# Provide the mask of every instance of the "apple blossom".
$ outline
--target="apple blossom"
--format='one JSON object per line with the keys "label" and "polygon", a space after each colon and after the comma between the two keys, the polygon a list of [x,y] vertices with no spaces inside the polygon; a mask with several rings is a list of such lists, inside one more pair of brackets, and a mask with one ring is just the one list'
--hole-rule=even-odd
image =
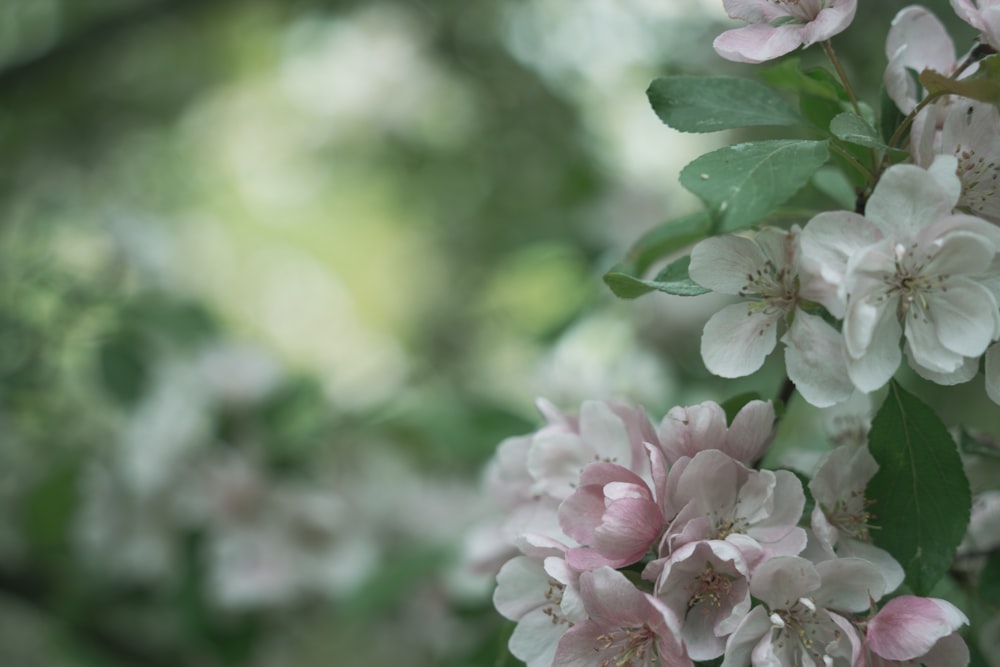
{"label": "apple blossom", "polygon": [[675,551],[666,563],[657,580],[655,594],[667,604],[682,621],[681,633],[690,657],[695,660],[710,660],[723,655],[727,638],[750,609],[749,568],[739,549],[722,540],[707,540],[687,544]]}
{"label": "apple blossom", "polygon": [[857,0],[724,0],[724,7],[730,17],[746,21],[749,25],[724,32],[714,40],[713,46],[722,58],[738,62],[759,63],[782,56],[798,48],[827,40],[846,29],[853,19],[857,8]]}
{"label": "apple blossom", "polygon": [[750,611],[727,641],[722,667],[772,666],[777,667],[852,667],[861,656],[861,641],[857,631],[842,614],[863,612],[884,593],[884,580],[875,568],[865,560],[856,558],[837,559],[816,564],[797,556],[780,556],[768,560],[757,568],[750,580],[750,593],[763,603]]}
{"label": "apple blossom", "polygon": [[753,399],[742,407],[727,428],[725,412],[720,405],[710,400],[693,406],[671,408],[658,427],[659,441],[668,463],[672,464],[682,457],[692,457],[704,450],[716,449],[747,465],[752,465],[763,457],[773,437],[775,415],[772,403]]}
{"label": "apple blossom", "polygon": [[582,573],[579,578],[580,596],[589,618],[573,625],[561,638],[552,663],[553,667],[591,667],[595,665],[614,665],[618,667],[691,667],[692,663],[685,651],[680,632],[680,623],[673,611],[657,598],[639,590],[622,574],[608,567]]}
{"label": "apple blossom", "polygon": [[912,368],[942,385],[968,379],[969,360],[980,356],[1000,333],[1000,314],[995,297],[982,278],[992,269],[997,250],[998,229],[977,217],[952,213],[961,192],[954,156],[939,156],[928,171],[912,165],[896,165],[885,172],[869,199],[864,216],[844,211],[821,213],[810,220],[802,234],[802,255],[816,264],[816,274],[837,287],[837,302],[826,301],[831,312],[844,311],[843,334],[848,360],[848,372],[857,389],[873,391],[889,380],[901,361],[899,338],[904,335]]}
{"label": "apple blossom", "polygon": [[804,283],[800,280],[798,266],[798,226],[789,231],[766,227],[751,237],[736,235],[711,237],[697,244],[692,250],[689,271],[691,278],[703,286],[721,293],[739,296],[749,300],[725,307],[708,320],[702,337],[701,350],[706,367],[716,375],[732,378],[748,375],[760,369],[766,357],[776,346],[778,324],[783,322],[788,328],[781,340],[786,345],[785,362],[788,375],[804,398],[814,405],[825,407],[846,399],[853,390],[846,371],[840,334],[821,318],[802,309],[803,302],[823,298],[812,286],[824,289],[823,283]]}
{"label": "apple blossom", "polygon": [[964,667],[969,661],[968,647],[956,631],[963,625],[968,624],[968,618],[952,604],[944,600],[904,595],[889,600],[876,615],[866,622],[865,647],[867,659],[859,664],[863,667],[883,667],[916,663],[930,667]]}

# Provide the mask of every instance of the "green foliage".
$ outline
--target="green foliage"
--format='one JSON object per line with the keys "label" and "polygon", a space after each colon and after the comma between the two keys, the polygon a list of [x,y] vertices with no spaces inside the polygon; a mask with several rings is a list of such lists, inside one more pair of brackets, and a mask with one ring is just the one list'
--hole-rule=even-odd
{"label": "green foliage", "polygon": [[935,96],[953,94],[989,103],[1000,104],[1000,54],[995,54],[980,60],[978,68],[974,74],[964,79],[957,80],[935,71],[927,69],[920,73],[919,80],[929,95]]}
{"label": "green foliage", "polygon": [[1000,552],[993,552],[988,558],[985,565],[980,573],[979,580],[979,595],[981,600],[992,603],[995,606],[1000,604]]}
{"label": "green foliage", "polygon": [[653,264],[702,239],[707,235],[712,221],[707,212],[697,212],[668,222],[647,232],[633,245],[625,259],[614,266],[604,276],[604,281],[619,298],[634,298],[661,288],[657,284],[677,283],[678,288],[694,289],[695,285],[687,276],[687,263],[680,264],[670,271],[670,266],[652,281],[643,280],[642,276]]}
{"label": "green foliage", "polygon": [[681,184],[704,201],[712,212],[715,232],[731,232],[745,228],[763,219],[776,208],[787,201],[808,183],[813,174],[830,158],[827,141],[791,140],[770,140],[728,146],[697,158],[683,169],[680,176]]}
{"label": "green foliage", "polygon": [[802,97],[816,98],[838,103],[848,101],[848,97],[842,85],[823,68],[814,68],[805,71],[801,69],[800,59],[796,57],[789,57],[772,66],[764,69],[760,72],[760,78],[775,88],[786,90]]}
{"label": "green foliage", "polygon": [[803,125],[807,122],[774,90],[752,80],[730,77],[671,76],[654,80],[647,91],[647,95],[654,110],[663,122],[674,129],[686,132],[711,132],[728,129],[755,126],[790,126]]}
{"label": "green foliage", "polygon": [[831,133],[838,138],[846,142],[870,148],[887,149],[886,145],[881,138],[878,131],[867,120],[852,112],[843,112],[832,119],[830,126]]}
{"label": "green foliage", "polygon": [[869,444],[871,453],[879,465],[879,470],[867,487],[866,495],[872,502],[874,541],[897,559],[905,570],[907,583],[917,595],[926,595],[949,567],[957,547],[964,535],[971,511],[971,493],[955,443],[944,425],[931,408],[893,381],[884,403],[873,420]]}
{"label": "green foliage", "polygon": [[690,278],[689,273],[690,256],[684,256],[668,265],[651,280],[646,280],[618,272],[605,274],[604,279],[606,283],[618,297],[626,299],[636,298],[642,295],[655,290],[678,296],[695,296],[712,291],[697,284]]}

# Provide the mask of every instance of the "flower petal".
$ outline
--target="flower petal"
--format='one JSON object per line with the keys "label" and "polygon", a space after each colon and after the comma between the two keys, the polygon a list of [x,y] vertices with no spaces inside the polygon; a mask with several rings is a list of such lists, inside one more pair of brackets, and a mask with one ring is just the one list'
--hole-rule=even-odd
{"label": "flower petal", "polygon": [[702,357],[708,370],[718,376],[729,378],[746,376],[758,370],[763,364],[766,356],[775,348],[777,321],[781,313],[770,314],[753,308],[753,304],[737,303],[726,307],[711,317],[705,326],[701,344]]}
{"label": "flower petal", "polygon": [[776,27],[765,23],[759,23],[727,31],[719,35],[713,42],[713,47],[720,56],[733,62],[759,63],[779,57],[797,49],[803,42],[802,25],[787,24]]}
{"label": "flower petal", "polygon": [[885,235],[898,239],[910,239],[921,229],[950,214],[957,202],[961,187],[957,174],[952,173],[950,180],[914,165],[898,164],[885,171],[865,207],[865,217],[877,225]]}
{"label": "flower petal", "polygon": [[765,267],[768,260],[761,248],[752,240],[744,236],[734,235],[726,235],[708,238],[700,242],[692,249],[689,270],[690,277],[701,286],[725,294],[737,295],[747,285],[756,271]]}
{"label": "flower petal", "polygon": [[848,375],[842,335],[820,317],[797,309],[790,329],[781,339],[786,346],[785,352],[786,370],[789,377],[805,400],[816,407],[828,407],[847,399],[855,389]]}
{"label": "flower petal", "polygon": [[940,599],[903,595],[891,600],[869,621],[867,639],[868,646],[883,659],[903,661],[919,658],[929,652],[940,639],[949,635],[963,625],[968,623],[968,618],[956,607],[950,603]]}

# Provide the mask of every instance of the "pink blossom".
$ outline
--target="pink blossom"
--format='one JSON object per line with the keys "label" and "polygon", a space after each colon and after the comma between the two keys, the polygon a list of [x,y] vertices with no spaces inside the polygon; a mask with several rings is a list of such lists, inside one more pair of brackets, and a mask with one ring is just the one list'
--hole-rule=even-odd
{"label": "pink blossom", "polygon": [[648,552],[651,545],[662,535],[667,519],[657,498],[644,480],[625,468],[611,463],[596,462],[586,467],[582,474],[579,488],[560,505],[558,512],[560,524],[565,533],[585,546],[569,550],[567,556],[568,562],[581,569],[594,569],[603,565],[621,567],[638,561]]}
{"label": "pink blossom", "polygon": [[871,652],[868,660],[859,665],[877,667],[914,662],[931,667],[962,667],[968,664],[969,656],[968,648],[956,631],[968,622],[968,618],[955,606],[944,600],[906,595],[893,598],[867,623],[866,648]]}
{"label": "pink blossom", "polygon": [[800,47],[827,40],[846,29],[854,17],[858,0],[724,0],[725,9],[731,18],[746,21],[749,25],[724,32],[715,39],[713,46],[720,56],[731,61],[757,63],[773,59],[788,53]]}
{"label": "pink blossom", "polygon": [[550,667],[560,639],[576,620],[581,620],[582,607],[570,603],[575,599],[566,592],[574,592],[566,586],[566,567],[558,557],[550,557],[543,560],[526,556],[517,556],[506,563],[499,571],[493,598],[495,608],[505,617],[517,623],[507,645],[513,655],[527,663],[528,667]]}
{"label": "pink blossom", "polygon": [[958,16],[975,28],[980,31],[980,40],[996,49],[1000,49],[1000,0],[951,0],[951,4]]}
{"label": "pink blossom", "polygon": [[722,540],[707,540],[688,544],[675,551],[664,567],[656,583],[656,593],[682,620],[682,635],[690,657],[694,660],[710,660],[723,655],[726,639],[750,610],[749,568],[739,549]]}
{"label": "pink blossom", "polygon": [[[802,514],[805,500],[801,483],[795,475],[788,471],[753,470],[717,450],[706,450],[689,459],[680,459],[671,470],[666,484],[672,506],[682,508],[674,519],[660,546],[660,555],[665,558],[685,543],[703,540],[725,540],[739,548],[751,569],[764,558],[778,554],[799,554],[806,545],[806,532],[797,526]],[[652,579],[663,565],[662,559],[650,563],[643,576]]]}
{"label": "pink blossom", "polygon": [[589,618],[572,626],[560,640],[552,663],[553,667],[591,667],[602,664],[635,667],[692,667],[692,662],[685,652],[680,633],[680,623],[673,611],[657,598],[639,590],[622,574],[608,567],[604,567],[583,573],[579,577],[580,596]]}
{"label": "pink blossom", "polygon": [[769,402],[754,400],[745,404],[733,419],[732,424],[727,427],[725,412],[719,404],[709,401],[692,406],[671,408],[658,427],[659,440],[667,461],[671,465],[682,457],[692,457],[706,449],[716,449],[747,465],[751,465],[762,458],[772,440],[775,417],[773,405]]}

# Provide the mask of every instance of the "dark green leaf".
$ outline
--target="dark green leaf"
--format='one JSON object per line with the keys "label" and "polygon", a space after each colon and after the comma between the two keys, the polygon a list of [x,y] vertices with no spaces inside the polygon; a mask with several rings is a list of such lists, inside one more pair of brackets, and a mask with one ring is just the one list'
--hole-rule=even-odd
{"label": "dark green leaf", "polygon": [[956,446],[945,426],[930,407],[891,381],[888,395],[873,422],[869,440],[871,453],[879,465],[879,470],[868,486],[866,495],[872,502],[874,544],[885,549],[899,561],[906,573],[906,582],[916,595],[926,595],[950,566],[956,549],[965,534],[971,511],[971,493]]}
{"label": "dark green leaf", "polygon": [[994,552],[989,557],[979,577],[979,599],[991,603],[995,606],[1000,603],[1000,552]]}
{"label": "dark green leaf", "polygon": [[647,91],[648,98],[654,110],[663,122],[674,129],[686,132],[711,132],[728,129],[755,126],[792,126],[805,124],[805,120],[775,91],[753,80],[731,77],[670,76],[654,80]]}
{"label": "dark green leaf", "polygon": [[829,159],[827,141],[783,140],[772,140],[733,145],[711,152],[696,159],[682,170],[679,180],[683,186],[704,200],[712,212],[717,232],[731,232],[747,227],[760,220],[790,198],[809,181],[813,173]]}
{"label": "dark green leaf", "polygon": [[605,282],[618,297],[629,299],[636,298],[654,290],[680,296],[697,296],[711,291],[695,283],[689,276],[688,271],[690,256],[684,256],[669,265],[652,280],[647,280],[619,272],[608,272],[604,277]]}
{"label": "dark green leaf", "polygon": [[889,96],[884,86],[881,90],[880,102],[879,125],[880,134],[884,141],[887,143],[899,127],[904,119],[904,115],[899,109],[894,101]]}

